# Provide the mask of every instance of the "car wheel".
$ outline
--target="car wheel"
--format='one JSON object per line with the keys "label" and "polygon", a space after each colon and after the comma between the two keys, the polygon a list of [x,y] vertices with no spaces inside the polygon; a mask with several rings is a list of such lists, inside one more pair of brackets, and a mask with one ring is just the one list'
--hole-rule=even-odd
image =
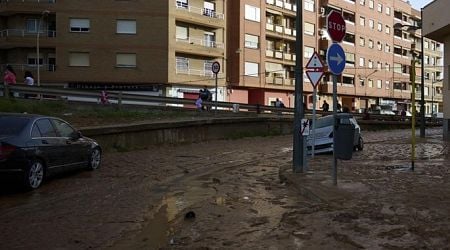
{"label": "car wheel", "polygon": [[24,180],[23,184],[26,189],[37,189],[42,183],[44,179],[45,171],[44,164],[39,160],[32,160],[29,166],[26,170],[24,174]]}
{"label": "car wheel", "polygon": [[358,141],[358,145],[356,147],[358,151],[362,151],[364,147],[364,143],[362,137],[359,137]]}
{"label": "car wheel", "polygon": [[91,153],[89,160],[88,170],[94,170],[100,167],[101,161],[101,150],[98,148],[94,148]]}

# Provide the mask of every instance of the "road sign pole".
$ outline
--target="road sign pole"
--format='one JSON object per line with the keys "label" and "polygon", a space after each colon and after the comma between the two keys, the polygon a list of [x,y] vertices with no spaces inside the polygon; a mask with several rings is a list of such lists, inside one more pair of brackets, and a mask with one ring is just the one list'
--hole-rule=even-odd
{"label": "road sign pole", "polygon": [[313,136],[312,139],[311,156],[313,159],[315,155],[315,143],[316,135],[315,137],[316,119],[316,105],[317,99],[316,101],[317,90],[315,86],[313,89],[313,112],[312,129]]}
{"label": "road sign pole", "polygon": [[337,186],[337,165],[336,146],[336,129],[338,124],[337,123],[337,75],[332,74],[333,82],[333,119],[334,123],[333,130],[333,169],[332,171],[333,185]]}
{"label": "road sign pole", "polygon": [[215,77],[215,114],[217,113],[218,103],[218,99],[217,101],[218,95],[217,97],[218,89],[218,75],[216,72]]}
{"label": "road sign pole", "polygon": [[303,137],[301,133],[301,120],[304,116],[303,103],[303,61],[301,60],[303,57],[303,47],[302,43],[303,25],[303,0],[296,0],[296,4],[297,8],[296,13],[296,45],[295,43],[296,59],[297,57],[295,68],[295,98],[294,117],[293,150],[293,172],[298,173],[303,172],[304,161],[303,163],[304,158]]}

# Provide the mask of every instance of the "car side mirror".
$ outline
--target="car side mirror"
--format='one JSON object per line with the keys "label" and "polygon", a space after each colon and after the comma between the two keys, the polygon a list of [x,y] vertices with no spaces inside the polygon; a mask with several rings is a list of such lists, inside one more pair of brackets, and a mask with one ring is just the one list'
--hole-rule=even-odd
{"label": "car side mirror", "polygon": [[76,131],[72,133],[71,138],[73,140],[77,140],[81,138],[82,136],[82,135],[80,131]]}

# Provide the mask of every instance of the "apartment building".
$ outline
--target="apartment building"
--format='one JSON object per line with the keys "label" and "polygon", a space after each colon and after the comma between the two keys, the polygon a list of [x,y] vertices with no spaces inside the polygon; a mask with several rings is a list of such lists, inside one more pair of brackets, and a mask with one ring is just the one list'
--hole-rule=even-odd
{"label": "apartment building", "polygon": [[[297,7],[296,0],[170,0],[158,1],[136,0],[94,1],[30,0],[2,0],[0,4],[0,66],[13,65],[20,77],[25,70],[30,70],[42,85],[56,84],[79,88],[116,89],[138,90],[146,94],[195,99],[200,88],[206,86],[215,92],[215,77],[211,69],[212,62],[217,61],[222,65],[218,78],[218,100],[251,104],[272,105],[278,97],[289,107],[294,107],[295,71],[296,56],[295,45],[297,35],[295,25]],[[394,23],[417,26],[420,19],[420,13],[412,8],[406,0],[303,0],[303,54],[301,59],[304,66],[315,51],[324,59],[331,42],[326,31],[326,15],[333,10],[341,12],[347,24],[347,33],[342,44],[346,54],[346,69],[338,78],[338,99],[341,105],[359,113],[366,109],[411,110],[411,83],[410,78],[411,50],[418,56],[422,47],[420,40],[420,30],[394,30]],[[440,112],[442,108],[443,45],[427,38],[423,46],[425,54],[425,87],[426,113]],[[318,107],[325,101],[332,103],[332,86],[330,74],[326,74],[318,86]],[[313,88],[305,74],[303,81],[304,101],[308,109],[313,108]],[[420,89],[421,66],[417,64],[416,85]],[[420,100],[420,90],[416,97]]]}
{"label": "apartment building", "polygon": [[62,84],[70,87],[87,88],[140,90],[153,95],[164,95],[193,98],[203,86],[214,87],[214,77],[211,71],[211,63],[218,60],[223,66],[219,78],[219,85],[223,88],[225,80],[223,76],[226,68],[224,64],[225,52],[225,0],[206,1],[200,0],[169,0],[159,1],[137,0],[93,1],[84,0],[72,1],[48,0],[1,0],[0,5],[0,64],[3,69],[8,64],[14,66],[19,80],[25,70],[30,70],[36,78],[39,72],[41,85]]}
{"label": "apartment building", "polygon": [[[324,62],[327,49],[332,43],[326,31],[326,17],[332,9],[341,12],[346,22],[347,32],[342,45],[346,53],[346,69],[338,78],[338,99],[341,104],[357,112],[365,109],[410,110],[411,87],[410,72],[412,50],[420,50],[420,30],[414,33],[407,30],[394,30],[394,24],[399,22],[405,25],[416,25],[420,19],[420,13],[414,10],[407,1],[399,0],[303,0],[303,65],[305,65],[314,52],[318,51]],[[296,57],[295,48],[296,29],[295,31],[296,1],[290,0],[245,0],[228,2],[228,25],[237,31],[228,36],[227,44],[228,82],[231,101],[255,103],[271,105],[278,97],[291,108],[294,104],[294,69]],[[431,113],[431,101],[435,102],[433,111],[440,111],[442,80],[442,45],[427,39],[425,44],[427,56],[425,61],[427,65],[425,73],[427,77],[425,92],[427,113]],[[332,84],[330,75],[326,74],[318,87],[318,106],[325,100],[332,104]],[[312,108],[312,86],[304,75],[304,101],[308,108]],[[420,85],[420,66],[417,73]]]}

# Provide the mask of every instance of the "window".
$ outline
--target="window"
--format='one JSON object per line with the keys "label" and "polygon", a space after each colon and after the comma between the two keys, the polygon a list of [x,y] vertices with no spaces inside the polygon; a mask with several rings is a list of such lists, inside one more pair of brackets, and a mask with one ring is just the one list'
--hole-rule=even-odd
{"label": "window", "polygon": [[361,26],[365,26],[365,17],[360,16],[360,24]]}
{"label": "window", "polygon": [[76,132],[70,125],[60,120],[54,119],[52,119],[53,124],[55,125],[56,129],[58,132],[60,137],[64,137],[68,138],[73,136]]}
{"label": "window", "polygon": [[117,53],[116,56],[116,67],[136,67],[136,54],[132,53]]}
{"label": "window", "polygon": [[386,53],[390,53],[391,52],[391,48],[389,44],[386,44],[385,47],[385,51]]}
{"label": "window", "polygon": [[385,63],[385,67],[386,71],[390,71],[390,64],[389,63]]}
{"label": "window", "polygon": [[136,34],[136,20],[117,20],[117,22],[116,33],[121,34]]}
{"label": "window", "polygon": [[386,80],[385,83],[385,87],[386,89],[390,89],[390,81]]}
{"label": "window", "polygon": [[354,67],[355,63],[355,54],[353,53],[346,53],[346,64],[350,66]]}
{"label": "window", "polygon": [[369,87],[373,88],[373,80],[372,79],[368,79],[368,83]]}
{"label": "window", "polygon": [[369,39],[369,43],[368,46],[369,48],[373,48],[374,44],[373,45],[373,40]]}
{"label": "window", "polygon": [[373,68],[373,63],[370,59],[368,62],[368,66],[369,68]]}
{"label": "window", "polygon": [[365,58],[361,57],[360,56],[359,62],[359,66],[363,67],[364,65],[365,67]]}
{"label": "window", "polygon": [[215,33],[213,32],[204,32],[204,43],[206,47],[216,47],[216,42]]}
{"label": "window", "polygon": [[179,40],[188,40],[189,35],[188,31],[188,27],[181,26],[177,25],[176,28],[176,39]]}
{"label": "window", "polygon": [[350,43],[354,45],[355,43],[355,36],[354,34],[346,33],[344,38],[343,41],[346,42]]}
{"label": "window", "polygon": [[364,37],[360,37],[359,42],[360,46],[363,46],[364,48],[365,44],[365,38]]}
{"label": "window", "polygon": [[359,1],[361,6],[362,4],[364,7],[365,3],[365,0],[361,0]]}
{"label": "window", "polygon": [[186,75],[189,71],[189,59],[187,58],[180,57],[176,57],[176,67],[177,73],[186,73]]}
{"label": "window", "polygon": [[43,138],[44,137],[56,137],[57,135],[55,130],[53,126],[50,121],[51,120],[45,119],[41,119],[37,121],[36,120],[36,125],[38,128]]}
{"label": "window", "polygon": [[379,51],[382,51],[382,44],[379,40],[377,43],[377,47]]}
{"label": "window", "polygon": [[380,70],[382,69],[382,63],[381,62],[377,62],[377,69]]}
{"label": "window", "polygon": [[372,9],[374,8],[374,1],[373,0],[369,0],[369,8]]}
{"label": "window", "polygon": [[254,35],[246,34],[245,35],[245,47],[248,48],[258,49],[259,47],[259,37]]}
{"label": "window", "polygon": [[398,63],[394,63],[394,72],[397,73],[402,73],[402,65]]}
{"label": "window", "polygon": [[315,5],[314,1],[316,0],[305,0],[304,3],[304,9],[308,11],[314,12]]}
{"label": "window", "polygon": [[[27,64],[30,65],[36,65],[38,62],[37,63],[37,58],[36,53],[29,53],[27,56]],[[40,52],[39,58],[39,64],[42,65],[44,60],[43,61],[43,56]]]}
{"label": "window", "polygon": [[379,22],[377,26],[377,30],[381,32],[382,30],[382,23]]}
{"label": "window", "polygon": [[372,29],[374,29],[374,20],[370,19],[369,20],[369,27]]}
{"label": "window", "polygon": [[39,21],[39,19],[27,19],[26,22],[26,32],[31,33],[37,33],[38,29]]}
{"label": "window", "polygon": [[204,4],[203,15],[210,17],[215,17],[215,4],[213,2],[209,2],[205,1]]}
{"label": "window", "polygon": [[245,62],[245,75],[247,76],[258,77],[259,75],[259,64],[257,63],[249,62]]}
{"label": "window", "polygon": [[245,5],[245,19],[253,21],[260,22],[260,8],[255,7],[250,5]]}
{"label": "window", "polygon": [[380,3],[378,3],[377,8],[378,12],[382,13],[383,11],[383,5]]}
{"label": "window", "polygon": [[304,49],[304,58],[311,58],[313,56],[314,52],[314,48],[312,47],[305,46]]}
{"label": "window", "polygon": [[382,87],[382,80],[377,80],[377,88],[381,89]]}
{"label": "window", "polygon": [[37,138],[42,137],[40,132],[36,124],[35,124],[32,129],[31,136],[33,138]]}
{"label": "window", "polygon": [[385,10],[386,8],[386,14],[389,15],[391,14],[391,10],[390,7],[386,7]]}
{"label": "window", "polygon": [[178,0],[176,1],[177,7],[178,8],[183,8],[187,9],[188,7],[188,0]]}
{"label": "window", "polygon": [[69,55],[69,66],[74,66],[85,67],[90,66],[90,56],[88,52],[70,52]]}
{"label": "window", "polygon": [[308,35],[314,36],[315,32],[315,25],[311,23],[305,22],[304,25],[304,33]]}
{"label": "window", "polygon": [[387,24],[385,27],[385,32],[386,34],[390,34],[390,28]]}
{"label": "window", "polygon": [[90,20],[88,19],[76,19],[72,18],[71,20],[70,18],[70,31],[73,32],[89,32],[90,30]]}

